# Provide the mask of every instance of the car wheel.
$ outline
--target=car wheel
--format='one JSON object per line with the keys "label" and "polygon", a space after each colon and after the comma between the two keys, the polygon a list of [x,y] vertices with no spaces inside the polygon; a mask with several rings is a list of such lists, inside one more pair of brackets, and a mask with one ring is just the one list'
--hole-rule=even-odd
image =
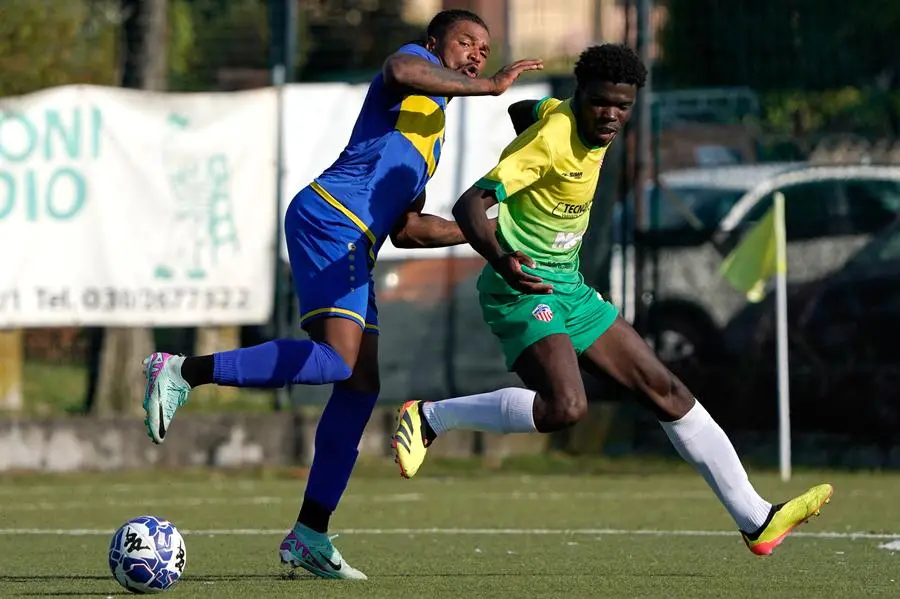
{"label": "car wheel", "polygon": [[660,309],[648,322],[648,331],[645,335],[645,339],[661,360],[668,365],[690,363],[698,363],[714,359],[721,355],[719,350],[721,346],[720,337],[711,322],[706,322],[698,316],[685,311]]}

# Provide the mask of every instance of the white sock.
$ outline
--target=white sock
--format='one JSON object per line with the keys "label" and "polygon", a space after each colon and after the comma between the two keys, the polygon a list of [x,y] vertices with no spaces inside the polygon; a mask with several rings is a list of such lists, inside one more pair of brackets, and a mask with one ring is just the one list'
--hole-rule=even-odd
{"label": "white sock", "polygon": [[436,402],[425,402],[422,409],[425,418],[436,434],[458,429],[502,433],[536,432],[533,416],[533,405],[536,392],[521,388],[506,388],[491,392],[448,399]]}
{"label": "white sock", "polygon": [[673,422],[659,422],[680,455],[697,469],[718,497],[737,524],[740,530],[749,533],[755,532],[764,524],[771,507],[753,488],[736,452],[727,436],[699,402],[695,400],[695,406],[681,419]]}

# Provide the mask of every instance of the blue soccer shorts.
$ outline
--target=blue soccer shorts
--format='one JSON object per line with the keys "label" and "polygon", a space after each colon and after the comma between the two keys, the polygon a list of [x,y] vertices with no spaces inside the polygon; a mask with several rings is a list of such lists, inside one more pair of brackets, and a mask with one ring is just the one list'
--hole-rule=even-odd
{"label": "blue soccer shorts", "polygon": [[295,292],[299,302],[301,327],[305,328],[310,322],[323,317],[340,317],[355,321],[367,332],[378,332],[378,318],[374,283],[372,273],[374,258],[372,244],[368,237],[339,210],[330,204],[312,187],[307,186],[294,197],[286,213],[284,227]]}

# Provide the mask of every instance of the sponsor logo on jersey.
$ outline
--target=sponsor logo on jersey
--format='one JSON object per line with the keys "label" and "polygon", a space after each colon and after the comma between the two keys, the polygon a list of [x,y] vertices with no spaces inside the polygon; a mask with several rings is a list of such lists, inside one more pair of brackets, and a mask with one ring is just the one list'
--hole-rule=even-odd
{"label": "sponsor logo on jersey", "polygon": [[587,213],[590,209],[592,205],[592,202],[588,202],[584,204],[573,204],[560,202],[553,208],[552,215],[563,218],[577,218]]}
{"label": "sponsor logo on jersey", "polygon": [[558,232],[552,245],[552,249],[561,249],[565,250],[573,248],[579,244],[583,238],[584,232]]}
{"label": "sponsor logo on jersey", "polygon": [[538,320],[544,322],[550,322],[553,318],[553,313],[551,308],[546,304],[538,304],[534,309],[531,314]]}

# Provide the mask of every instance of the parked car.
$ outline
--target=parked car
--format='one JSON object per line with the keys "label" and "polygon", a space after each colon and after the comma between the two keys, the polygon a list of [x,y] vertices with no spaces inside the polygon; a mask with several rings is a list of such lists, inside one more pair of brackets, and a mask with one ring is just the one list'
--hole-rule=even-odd
{"label": "parked car", "polygon": [[[895,332],[900,333],[900,217],[858,250],[838,271],[808,282],[788,286],[788,321],[792,411],[795,415],[796,428],[808,428],[812,430],[893,436],[900,421],[900,359]],[[774,397],[777,323],[773,293],[759,303],[747,305],[724,327],[723,336],[737,363],[745,363],[756,375],[741,378],[749,394],[756,397]]]}
{"label": "parked car", "polygon": [[[773,163],[706,168],[695,168],[676,170],[662,173],[659,178],[657,221],[653,223],[656,186],[651,184],[644,188],[641,221],[637,224],[633,198],[628,198],[626,202],[617,204],[614,210],[614,243],[621,244],[624,234],[631,244],[634,240],[634,228],[644,234],[672,235],[681,233],[700,232],[710,235],[726,215],[750,190],[780,174],[808,167],[807,163],[799,162]],[[626,214],[629,222],[623,227],[622,220]]]}
{"label": "parked car", "polygon": [[[770,167],[759,165],[692,170],[688,173],[672,173],[661,177],[662,184],[677,193],[679,189],[697,190],[697,195],[706,194],[683,220],[668,219],[669,229],[653,231],[640,227],[636,239],[647,247],[650,257],[641,275],[646,296],[641,299],[647,309],[643,312],[656,333],[649,338],[666,362],[714,360],[723,355],[724,343],[721,330],[746,303],[746,299],[723,280],[718,271],[724,257],[771,206],[774,192],[784,192],[790,280],[795,283],[816,280],[835,270],[900,212],[900,167],[860,165],[852,166],[814,166],[804,163],[784,163]],[[627,287],[621,283],[634,275],[633,248],[628,244],[614,252],[612,274],[614,285],[613,299]],[[634,298],[625,296],[626,313],[635,314]]]}

